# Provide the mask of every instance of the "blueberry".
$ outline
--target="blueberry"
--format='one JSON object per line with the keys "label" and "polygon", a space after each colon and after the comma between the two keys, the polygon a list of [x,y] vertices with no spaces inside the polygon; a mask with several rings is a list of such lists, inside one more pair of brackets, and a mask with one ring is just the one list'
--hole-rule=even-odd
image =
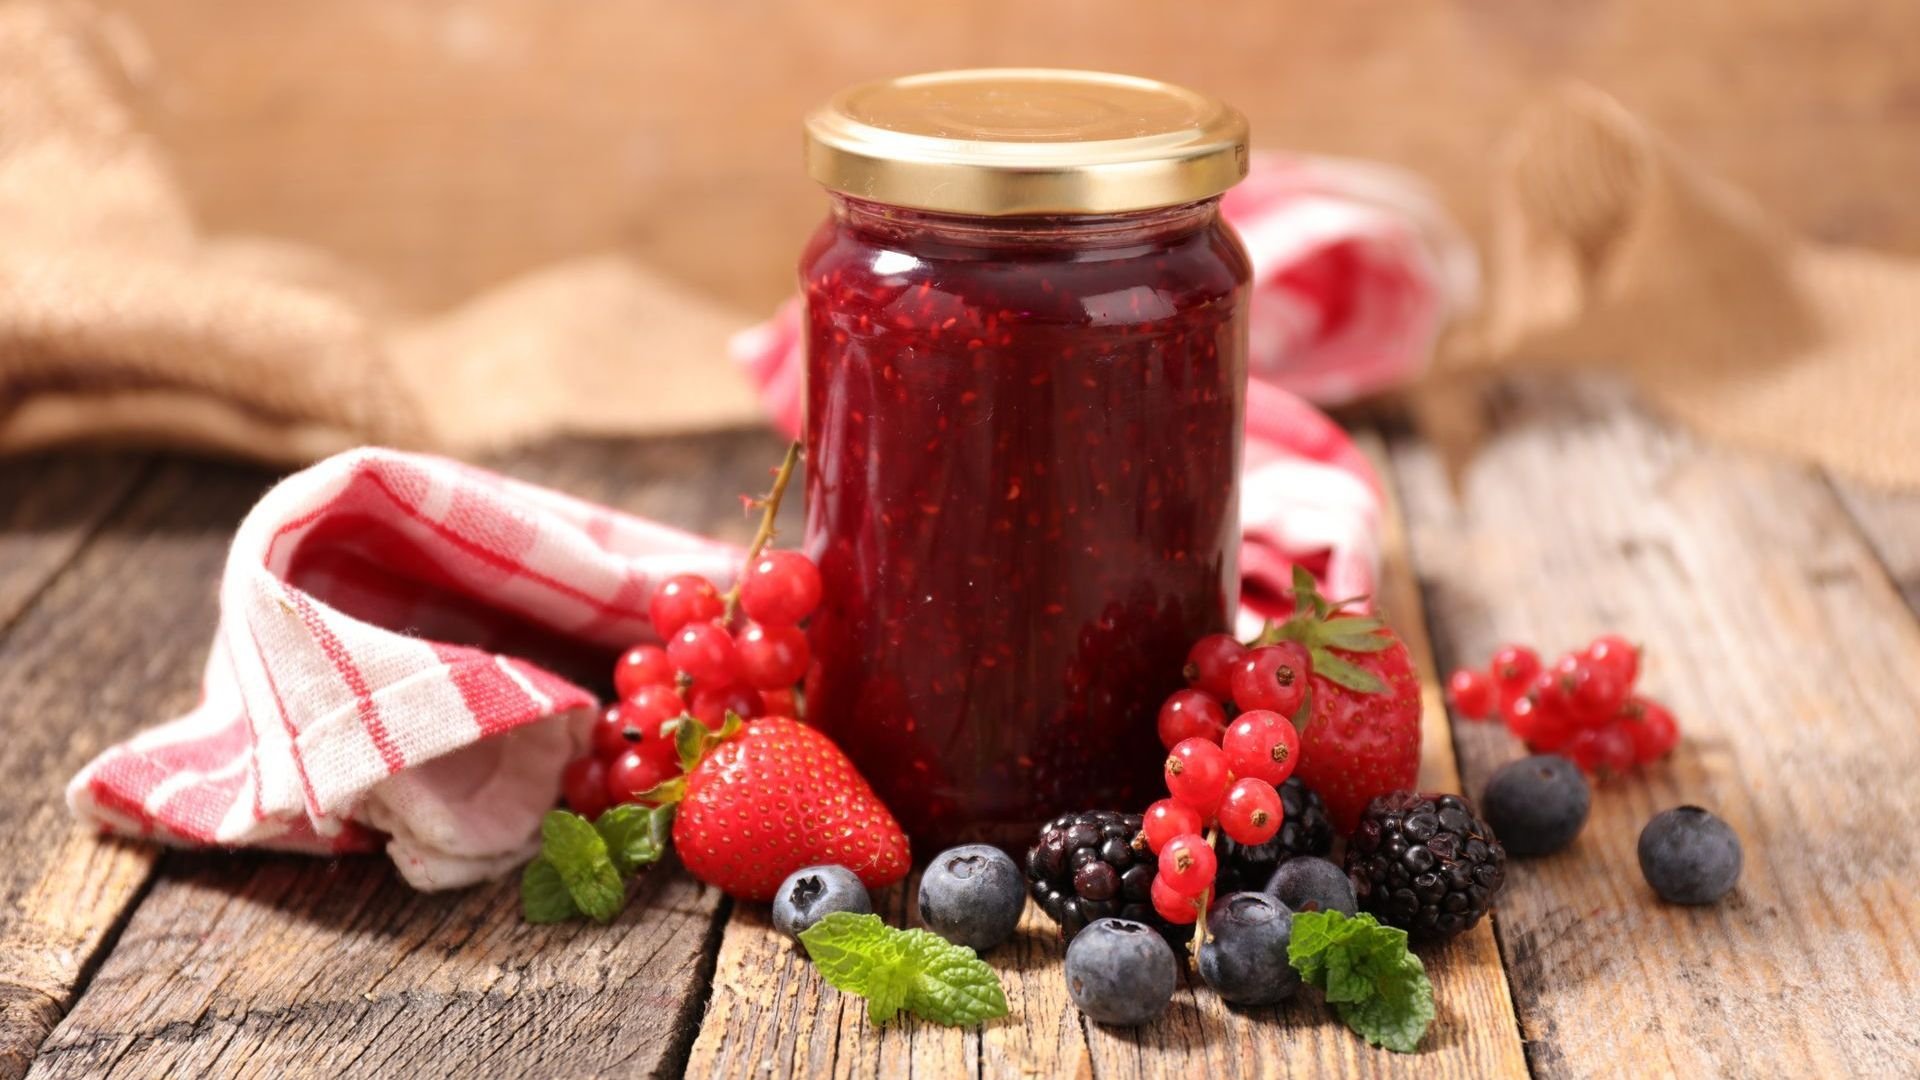
{"label": "blueberry", "polygon": [[1281,864],[1271,877],[1264,891],[1274,896],[1291,911],[1301,912],[1333,910],[1351,916],[1358,912],[1357,898],[1351,881],[1344,870],[1328,860],[1310,856],[1294,857]]}
{"label": "blueberry", "polygon": [[1157,931],[1141,922],[1106,917],[1088,925],[1071,939],[1064,963],[1069,998],[1087,1016],[1099,1023],[1132,1027],[1155,1019],[1165,1011],[1178,982],[1178,965],[1172,949]]}
{"label": "blueberry", "polygon": [[1740,839],[1725,822],[1704,808],[1688,805],[1666,811],[1654,817],[1643,830],[1638,841],[1638,856],[1643,875],[1658,895],[1672,903],[1703,904],[1715,902],[1732,889],[1744,864]]}
{"label": "blueberry", "polygon": [[800,933],[816,924],[828,914],[839,912],[870,914],[872,910],[870,896],[859,878],[847,868],[836,865],[817,865],[795,871],[782,882],[774,897],[772,911],[773,924],[780,932],[797,941]]}
{"label": "blueberry", "polygon": [[1003,942],[1013,933],[1025,906],[1028,886],[1018,866],[1008,854],[990,845],[967,845],[946,850],[933,859],[922,876],[917,900],[921,922],[928,929],[951,942],[983,952]]}
{"label": "blueberry", "polygon": [[1198,967],[1202,978],[1228,1003],[1251,1006],[1272,1005],[1292,995],[1300,986],[1300,978],[1288,959],[1292,913],[1273,896],[1258,892],[1238,892],[1223,897],[1208,911],[1208,940],[1201,946]]}
{"label": "blueberry", "polygon": [[1521,759],[1501,767],[1490,779],[1481,802],[1484,818],[1509,853],[1522,856],[1538,856],[1560,851],[1573,841],[1587,820],[1591,802],[1589,785],[1578,767],[1564,756],[1544,754]]}

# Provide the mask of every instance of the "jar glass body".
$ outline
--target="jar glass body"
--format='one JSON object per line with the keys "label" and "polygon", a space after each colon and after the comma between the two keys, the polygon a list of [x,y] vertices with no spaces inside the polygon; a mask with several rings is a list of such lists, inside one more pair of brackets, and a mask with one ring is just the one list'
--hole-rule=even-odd
{"label": "jar glass body", "polygon": [[1183,657],[1194,639],[1227,628],[1238,601],[1238,489],[1244,414],[1248,259],[1217,211],[1218,199],[1121,215],[981,217],[909,210],[838,196],[801,259],[807,374],[807,549],[823,571],[826,598],[809,626],[814,661],[806,682],[808,717],[844,747],[926,855],[953,841],[979,840],[1023,848],[1040,822],[1064,810],[1141,809],[1159,788],[1158,705],[1182,680]]}

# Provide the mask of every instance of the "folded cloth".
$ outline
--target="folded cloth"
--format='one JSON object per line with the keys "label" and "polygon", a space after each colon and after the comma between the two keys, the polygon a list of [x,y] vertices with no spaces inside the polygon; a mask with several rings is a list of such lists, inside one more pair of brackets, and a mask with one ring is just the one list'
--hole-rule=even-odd
{"label": "folded cloth", "polygon": [[408,882],[422,890],[455,887],[500,874],[532,855],[542,814],[556,803],[561,766],[584,750],[596,697],[559,673],[574,667],[605,672],[618,649],[651,636],[646,606],[655,582],[678,572],[697,572],[725,582],[740,556],[729,547],[449,460],[368,448],[335,456],[282,481],[249,513],[236,534],[219,587],[220,618],[195,709],[103,753],[71,780],[66,797],[75,816],[112,830],[174,843],[264,847],[322,853],[372,850],[382,842]]}
{"label": "folded cloth", "polygon": [[1625,374],[1657,409],[1716,440],[1813,463],[1886,488],[1920,489],[1920,424],[1914,416],[1920,377],[1920,260],[1808,241],[1762,210],[1749,196],[1692,165],[1683,154],[1612,99],[1592,88],[1569,87],[1540,103],[1507,140],[1494,183],[1495,241],[1490,259],[1494,269],[1485,319],[1450,362],[1494,367],[1600,365]]}
{"label": "folded cloth", "polygon": [[527,273],[449,311],[421,319],[396,315],[362,276],[316,250],[253,239],[202,237],[166,164],[115,94],[115,37],[86,5],[0,4],[0,396],[0,452],[82,441],[159,444],[292,464],[369,443],[473,453],[562,432],[621,434],[745,423],[754,416],[751,398],[735,380],[712,377],[710,363],[742,320],[698,292],[622,258],[586,256]]}

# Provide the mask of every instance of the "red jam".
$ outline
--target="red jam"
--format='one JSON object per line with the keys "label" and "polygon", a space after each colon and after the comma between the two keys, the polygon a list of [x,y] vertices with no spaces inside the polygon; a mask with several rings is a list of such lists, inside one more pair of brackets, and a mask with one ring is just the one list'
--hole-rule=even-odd
{"label": "red jam", "polygon": [[815,663],[806,682],[808,716],[845,748],[926,855],[956,840],[1025,845],[1040,822],[1068,809],[1142,809],[1158,787],[1157,705],[1179,684],[1186,649],[1201,636],[1227,628],[1237,602],[1238,486],[1244,412],[1247,257],[1210,200],[1161,210],[1071,217],[980,217],[909,210],[835,196],[835,209],[802,256],[808,362],[807,548],[822,570],[826,597],[810,628]]}

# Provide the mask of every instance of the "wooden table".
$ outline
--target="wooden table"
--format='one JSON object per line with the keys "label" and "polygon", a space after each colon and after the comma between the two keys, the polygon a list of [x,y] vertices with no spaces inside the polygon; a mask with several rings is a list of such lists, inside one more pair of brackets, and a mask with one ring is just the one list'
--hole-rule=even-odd
{"label": "wooden table", "polygon": [[[192,703],[214,614],[213,590],[229,531],[273,477],[257,469],[135,454],[71,454],[0,463],[0,765],[11,780],[0,792],[0,1074],[41,1076],[678,1074],[729,1075],[1252,1076],[1331,1073],[1460,1076],[1540,1074],[1912,1075],[1920,1066],[1920,810],[1920,499],[1869,494],[1817,472],[1702,446],[1647,418],[1606,385],[1504,385],[1483,400],[1492,436],[1452,487],[1437,452],[1391,420],[1362,431],[1389,467],[1403,515],[1389,543],[1386,610],[1434,667],[1479,660],[1508,638],[1560,650],[1610,628],[1647,643],[1647,686],[1680,714],[1686,739],[1671,762],[1598,790],[1592,822],[1569,853],[1514,865],[1492,925],[1425,953],[1440,1011],[1418,1057],[1369,1050],[1307,995],[1279,1010],[1229,1011],[1209,993],[1182,989],[1164,1020],[1133,1032],[1091,1026],[1065,1003],[1056,941],[1040,915],[991,957],[1008,986],[1012,1016],[978,1030],[951,1030],[908,1022],[877,1030],[770,932],[764,907],[732,903],[669,867],[649,872],[629,910],[609,927],[522,924],[513,883],[429,896],[405,889],[384,860],[171,851],[99,839],[70,823],[59,794],[66,777],[104,745]],[[769,435],[745,432],[647,442],[556,444],[494,463],[516,474],[692,527],[745,536],[731,492],[757,489],[778,448]],[[1735,894],[1716,907],[1689,910],[1657,903],[1636,872],[1634,839],[1651,813],[1687,801],[1716,808],[1746,840],[1747,870]],[[1520,752],[1496,725],[1448,724],[1430,691],[1425,783],[1477,792],[1491,770]],[[897,889],[881,903],[904,921],[910,897]]]}

